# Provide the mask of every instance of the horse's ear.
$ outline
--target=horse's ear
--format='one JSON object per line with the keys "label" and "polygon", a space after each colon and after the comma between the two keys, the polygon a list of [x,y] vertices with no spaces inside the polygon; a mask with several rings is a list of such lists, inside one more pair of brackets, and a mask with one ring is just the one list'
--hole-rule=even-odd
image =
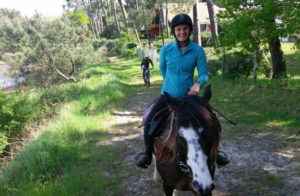
{"label": "horse's ear", "polygon": [[170,96],[167,92],[164,92],[164,96],[165,94],[167,104],[171,106],[172,107],[176,106],[176,100]]}
{"label": "horse's ear", "polygon": [[208,103],[212,95],[211,90],[211,85],[209,84],[205,89],[203,95],[203,97]]}

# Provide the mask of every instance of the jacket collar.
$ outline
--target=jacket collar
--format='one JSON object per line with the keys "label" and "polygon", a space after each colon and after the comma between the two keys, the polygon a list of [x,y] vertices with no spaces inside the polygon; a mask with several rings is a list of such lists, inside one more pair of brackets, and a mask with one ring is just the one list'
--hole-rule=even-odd
{"label": "jacket collar", "polygon": [[[193,49],[194,47],[194,46],[193,42],[191,38],[189,38],[189,41],[186,49],[185,52],[186,53]],[[175,37],[174,46],[180,54],[181,54],[178,42],[176,38]]]}

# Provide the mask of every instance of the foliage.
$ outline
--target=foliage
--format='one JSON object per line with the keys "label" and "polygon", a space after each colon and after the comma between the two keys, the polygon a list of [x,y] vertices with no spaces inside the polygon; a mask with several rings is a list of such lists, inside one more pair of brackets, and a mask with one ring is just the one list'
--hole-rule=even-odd
{"label": "foliage", "polygon": [[242,48],[249,51],[253,51],[258,48],[262,44],[268,43],[275,37],[286,37],[295,33],[299,33],[300,20],[299,9],[300,4],[293,0],[278,1],[276,0],[257,0],[253,1],[241,0],[221,0],[226,10],[221,12],[218,16],[221,25],[224,30],[220,35],[220,42],[222,46],[234,47],[238,44],[240,44]]}
{"label": "foliage", "polygon": [[136,53],[135,49],[126,49],[126,51],[125,56],[132,57],[136,55]]}
{"label": "foliage", "polygon": [[21,94],[23,93],[16,94],[12,94],[8,95],[2,92],[0,92],[0,130],[8,133],[8,136],[15,135],[19,134],[23,129],[24,127],[28,122],[33,115],[33,104],[31,100],[29,98],[27,94]]}
{"label": "foliage", "polygon": [[257,0],[253,1],[243,0],[224,0],[220,1],[224,4],[225,10],[219,13],[218,16],[223,32],[220,33],[219,40],[220,45],[224,48],[233,48],[239,46],[245,51],[252,52],[259,50],[261,46],[268,46],[272,57],[273,74],[272,75],[273,78],[286,78],[286,63],[284,59],[284,54],[281,48],[280,37],[287,37],[291,35],[300,33],[300,17],[299,13],[300,7],[299,1],[289,0],[282,1],[274,0]]}
{"label": "foliage", "polygon": [[100,48],[106,44],[107,42],[107,40],[105,39],[95,39],[92,44],[95,51],[96,50]]}
{"label": "foliage", "polygon": [[29,98],[27,94],[20,93],[14,94],[6,94],[0,90],[0,155],[8,143],[7,138],[11,138],[13,137],[20,136],[25,130],[25,126],[29,124],[31,119],[34,115],[35,108],[33,102]]}
{"label": "foliage", "polygon": [[222,65],[222,61],[221,59],[215,60],[217,59],[210,59],[212,60],[208,60],[207,65],[208,73],[210,77],[214,77],[219,76],[220,71],[221,72]]}
{"label": "foliage", "polygon": [[136,39],[134,37],[132,34],[128,34],[122,33],[121,36],[123,37],[116,39],[107,41],[106,46],[108,51],[110,55],[112,55],[116,54],[129,56],[134,55],[134,51],[132,47],[134,47],[137,45],[132,41]]}
{"label": "foliage", "polygon": [[113,19],[112,18],[108,18],[107,21],[108,21],[106,25],[104,30],[100,33],[100,36],[105,38],[108,39],[116,39],[118,36],[116,29],[116,25]]}
{"label": "foliage", "polygon": [[68,11],[67,16],[72,22],[72,23],[76,25],[89,24],[89,20],[87,16],[84,12],[76,11],[74,12],[69,12]]}
{"label": "foliage", "polygon": [[127,49],[133,49],[138,46],[137,45],[137,44],[133,42],[131,42],[127,44]]}
{"label": "foliage", "polygon": [[[5,51],[16,52],[16,55],[12,58],[8,57],[7,60],[9,64],[20,68],[25,65],[31,64],[32,66],[31,75],[27,77],[36,84],[41,85],[47,85],[51,83],[56,83],[61,81],[62,72],[66,77],[72,68],[71,65],[74,64],[75,68],[78,68],[92,59],[92,52],[91,37],[86,25],[74,26],[68,18],[59,18],[52,20],[46,20],[37,15],[30,20],[27,19],[11,20],[7,18],[0,22],[0,39],[5,41],[1,49]],[[59,74],[53,74],[53,72],[57,72]]]}
{"label": "foliage", "polygon": [[247,54],[240,52],[235,52],[235,53],[227,55],[226,56],[225,70],[224,73],[225,77],[233,79],[233,78],[244,77],[249,77],[251,71],[253,66],[253,59],[252,55]]}
{"label": "foliage", "polygon": [[201,32],[201,38],[202,46],[205,46],[203,47],[207,46],[211,46],[212,42],[212,36],[210,32]]}

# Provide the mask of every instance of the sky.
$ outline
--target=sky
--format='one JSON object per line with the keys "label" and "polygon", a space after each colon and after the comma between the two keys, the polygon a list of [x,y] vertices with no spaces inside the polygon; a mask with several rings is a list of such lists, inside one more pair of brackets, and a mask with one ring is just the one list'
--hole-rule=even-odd
{"label": "sky", "polygon": [[63,0],[0,0],[0,8],[5,8],[14,9],[20,11],[23,16],[31,17],[34,15],[35,11],[36,10],[44,16],[59,16],[63,11],[62,5],[67,1]]}

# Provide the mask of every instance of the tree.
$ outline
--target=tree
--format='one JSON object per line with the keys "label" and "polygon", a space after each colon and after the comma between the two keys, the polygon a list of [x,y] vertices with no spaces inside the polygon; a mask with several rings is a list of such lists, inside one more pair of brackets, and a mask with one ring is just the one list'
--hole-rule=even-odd
{"label": "tree", "polygon": [[128,22],[127,21],[127,14],[125,8],[124,8],[122,0],[118,0],[121,10],[123,17],[123,19],[126,26]]}
{"label": "tree", "polygon": [[215,18],[214,5],[212,1],[213,0],[207,0],[207,6],[210,20],[211,28],[212,40],[214,44],[214,48],[215,47],[217,46],[217,42],[218,32]]}
{"label": "tree", "polygon": [[199,12],[198,14],[199,8],[199,2],[200,1],[196,0],[196,4],[193,7],[193,19],[194,23],[193,40],[194,42],[200,45],[202,45],[201,40],[201,33],[199,19]]}
{"label": "tree", "polygon": [[115,20],[116,28],[118,37],[121,38],[121,32],[119,22],[117,16],[115,2],[114,0],[111,1],[113,15]]}
{"label": "tree", "polygon": [[300,32],[300,17],[299,13],[300,7],[300,1],[294,0],[220,0],[226,10],[219,15],[221,24],[224,30],[220,38],[221,45],[225,47],[234,47],[239,46],[252,53],[262,45],[268,45],[271,55],[273,67],[273,78],[277,78],[286,77],[286,66],[284,54],[281,48],[280,37],[285,37]]}
{"label": "tree", "polygon": [[17,68],[22,69],[23,66],[29,64],[33,65],[30,77],[37,84],[44,84],[58,82],[62,78],[66,80],[76,81],[74,74],[76,70],[76,67],[86,63],[92,52],[91,41],[91,37],[86,25],[75,25],[66,17],[56,19],[51,21],[44,19],[38,15],[35,15],[33,19],[27,20],[29,19],[12,20],[8,18],[0,22],[0,39],[5,40],[3,48],[8,52],[12,52],[16,54],[14,57],[4,56],[5,60],[11,65]]}

